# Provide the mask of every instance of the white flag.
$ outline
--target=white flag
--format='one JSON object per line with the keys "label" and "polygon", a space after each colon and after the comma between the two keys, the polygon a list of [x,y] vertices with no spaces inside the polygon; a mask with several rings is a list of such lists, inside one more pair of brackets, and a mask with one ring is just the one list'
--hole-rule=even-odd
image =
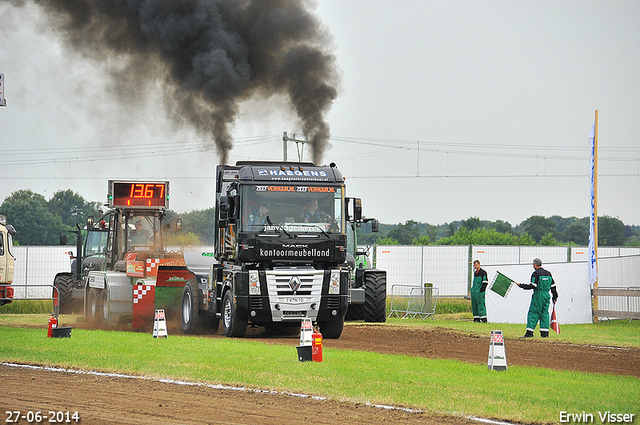
{"label": "white flag", "polygon": [[597,281],[597,265],[595,247],[596,243],[595,238],[595,162],[595,123],[591,130],[589,141],[590,141],[591,157],[590,163],[591,168],[590,176],[591,174],[590,214],[589,245],[589,284],[592,285]]}

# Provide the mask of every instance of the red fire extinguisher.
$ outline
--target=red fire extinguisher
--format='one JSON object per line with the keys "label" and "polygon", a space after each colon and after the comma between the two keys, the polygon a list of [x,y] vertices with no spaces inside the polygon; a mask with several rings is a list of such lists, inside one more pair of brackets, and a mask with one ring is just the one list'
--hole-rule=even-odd
{"label": "red fire extinguisher", "polygon": [[316,328],[312,336],[312,360],[315,362],[322,362],[323,358],[322,353],[322,335]]}
{"label": "red fire extinguisher", "polygon": [[57,318],[53,313],[49,320],[48,325],[48,332],[47,337],[49,337],[49,338],[53,336],[53,328],[56,328],[58,323]]}

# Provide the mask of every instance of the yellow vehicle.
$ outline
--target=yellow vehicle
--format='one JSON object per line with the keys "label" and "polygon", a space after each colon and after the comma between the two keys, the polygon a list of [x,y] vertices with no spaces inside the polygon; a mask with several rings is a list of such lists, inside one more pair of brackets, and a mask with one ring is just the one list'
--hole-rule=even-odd
{"label": "yellow vehicle", "polygon": [[16,233],[15,228],[11,225],[6,223],[6,216],[0,214],[0,306],[12,302],[13,294],[13,288],[10,286],[13,281],[15,258],[12,253],[11,249],[13,245],[12,236]]}

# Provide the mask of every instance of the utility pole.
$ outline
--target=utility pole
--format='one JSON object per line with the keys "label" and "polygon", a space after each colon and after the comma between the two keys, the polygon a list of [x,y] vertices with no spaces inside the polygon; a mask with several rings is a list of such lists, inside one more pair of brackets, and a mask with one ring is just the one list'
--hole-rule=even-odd
{"label": "utility pole", "polygon": [[2,73],[0,73],[0,107],[7,107],[6,100],[4,97],[4,74]]}
{"label": "utility pole", "polygon": [[[295,133],[293,137],[293,138],[288,137],[288,134],[285,130],[283,133],[283,162],[287,162],[288,159],[287,154],[287,143],[288,141],[292,141],[296,143],[297,147],[301,144],[303,145],[308,142],[304,140],[298,139],[295,138]],[[297,149],[298,151],[298,161],[301,162],[302,160],[302,156],[299,149]]]}

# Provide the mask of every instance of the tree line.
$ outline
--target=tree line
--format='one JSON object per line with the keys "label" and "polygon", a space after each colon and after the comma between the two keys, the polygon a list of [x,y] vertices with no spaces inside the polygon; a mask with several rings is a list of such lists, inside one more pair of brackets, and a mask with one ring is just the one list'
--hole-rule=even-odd
{"label": "tree line", "polygon": [[[16,234],[13,239],[15,245],[58,245],[60,241],[60,234],[67,231],[76,229],[76,223],[83,228],[90,216],[97,220],[101,217],[101,202],[86,201],[80,194],[69,189],[55,192],[49,201],[44,196],[29,190],[19,190],[6,197],[0,207],[0,215],[6,215],[8,223],[12,224],[16,229]],[[182,215],[170,210],[166,214],[168,220],[172,222],[177,218],[182,218],[183,224],[183,230],[180,234],[172,235],[167,242],[170,245],[212,245],[214,236],[213,227],[214,217],[214,208],[202,211],[195,211]],[[75,244],[75,238],[68,238],[68,244]]]}
{"label": "tree line", "polygon": [[[534,215],[515,226],[501,220],[489,221],[481,220],[477,217],[471,217],[465,220],[455,221],[437,226],[412,220],[394,225],[381,224],[379,233],[375,234],[365,228],[360,230],[359,243],[389,245],[466,245],[470,244],[483,245],[539,245],[554,246],[563,245],[584,246],[588,245],[589,233],[589,218],[551,216],[547,217]],[[640,225],[625,225],[620,219],[608,216],[599,216],[598,221],[598,246],[640,246]]]}
{"label": "tree line", "polygon": [[[431,244],[450,245],[569,245],[588,246],[589,228],[589,217],[580,218],[555,216],[547,217],[533,215],[514,227],[506,221],[486,221],[475,217],[438,225],[433,225],[412,220],[397,224],[380,224],[380,232],[372,233],[369,224],[358,228],[358,240],[359,244],[402,245],[427,245]],[[89,216],[99,219],[101,203],[86,200],[76,192],[69,189],[55,192],[50,200],[30,190],[19,190],[6,197],[0,207],[0,212],[18,230],[13,240],[20,245],[58,245],[60,232],[76,229],[76,224],[83,226]],[[168,241],[169,245],[213,245],[215,213],[213,208],[180,214],[167,210],[167,218],[172,221],[177,218],[182,218],[182,232]],[[626,225],[617,218],[602,215],[598,220],[598,242],[600,246],[640,246],[640,225]]]}

